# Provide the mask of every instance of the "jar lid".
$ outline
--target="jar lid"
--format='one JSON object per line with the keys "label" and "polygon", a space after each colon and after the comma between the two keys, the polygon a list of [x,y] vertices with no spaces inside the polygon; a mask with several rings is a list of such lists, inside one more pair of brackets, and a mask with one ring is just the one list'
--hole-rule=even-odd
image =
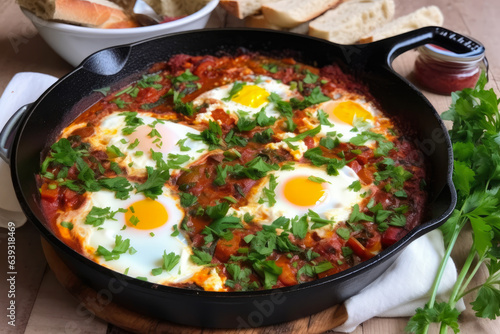
{"label": "jar lid", "polygon": [[419,47],[418,50],[421,54],[427,55],[439,60],[447,62],[466,63],[474,63],[482,61],[484,57],[484,50],[477,54],[472,55],[468,54],[459,54],[448,50],[439,46],[432,44],[426,44],[426,45]]}

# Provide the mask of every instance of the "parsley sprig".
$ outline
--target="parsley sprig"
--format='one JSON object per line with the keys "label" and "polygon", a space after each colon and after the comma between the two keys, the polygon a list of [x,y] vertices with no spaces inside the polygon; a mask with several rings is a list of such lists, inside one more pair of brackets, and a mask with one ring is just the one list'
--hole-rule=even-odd
{"label": "parsley sprig", "polygon": [[[457,190],[458,200],[457,206],[452,215],[442,227],[446,249],[445,255],[441,263],[432,288],[430,300],[423,308],[418,308],[406,327],[407,332],[428,333],[430,323],[440,323],[440,333],[446,333],[449,326],[456,334],[459,330],[458,321],[459,312],[455,306],[459,299],[471,293],[477,293],[476,299],[471,303],[477,317],[493,319],[500,315],[500,246],[500,153],[500,114],[498,108],[499,101],[493,90],[485,90],[486,78],[483,73],[474,89],[467,88],[459,92],[452,93],[452,104],[449,110],[442,114],[442,119],[453,121],[453,128],[449,132],[453,144],[454,158],[454,167],[453,180]],[[459,235],[463,228],[470,223],[472,230],[472,244],[470,250],[447,302],[436,302],[437,292],[444,269]],[[468,286],[483,264],[487,267],[489,276],[483,284],[472,288]]]}

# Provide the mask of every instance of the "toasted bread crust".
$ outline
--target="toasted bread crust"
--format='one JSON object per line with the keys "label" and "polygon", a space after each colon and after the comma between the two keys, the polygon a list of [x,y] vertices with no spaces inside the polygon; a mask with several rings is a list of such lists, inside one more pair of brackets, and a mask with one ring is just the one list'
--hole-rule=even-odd
{"label": "toasted bread crust", "polygon": [[107,1],[99,1],[100,3],[82,0],[50,0],[38,1],[20,0],[19,4],[23,7],[33,12],[42,19],[49,20],[53,20],[90,27],[105,28],[123,28],[138,27],[137,23],[132,20],[119,6]]}
{"label": "toasted bread crust", "polygon": [[295,10],[290,10],[290,4],[288,4],[288,0],[283,0],[278,2],[268,3],[264,3],[262,6],[262,11],[267,21],[275,25],[286,28],[292,28],[310,20],[320,15],[330,8],[332,8],[340,2],[340,0],[313,0],[309,2],[298,2],[298,4],[302,5],[300,9],[298,6]]}

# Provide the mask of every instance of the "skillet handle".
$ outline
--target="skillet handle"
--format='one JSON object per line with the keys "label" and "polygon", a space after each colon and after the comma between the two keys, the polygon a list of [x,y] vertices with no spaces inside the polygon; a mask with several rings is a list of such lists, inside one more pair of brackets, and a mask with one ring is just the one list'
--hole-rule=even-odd
{"label": "skillet handle", "polygon": [[[378,49],[385,58],[385,62],[390,68],[394,59],[401,54],[416,47],[430,43],[435,44],[456,53],[460,54],[465,57],[473,56],[477,56],[485,52],[485,48],[480,42],[473,39],[454,32],[442,27],[430,26],[408,32],[397,36],[374,42],[371,44],[374,49]],[[486,59],[485,61],[486,73],[488,72],[488,67]]]}
{"label": "skillet handle", "polygon": [[10,151],[14,137],[20,125],[20,121],[26,113],[31,106],[31,104],[27,104],[22,107],[15,112],[7,122],[0,133],[0,157],[8,164],[10,164]]}

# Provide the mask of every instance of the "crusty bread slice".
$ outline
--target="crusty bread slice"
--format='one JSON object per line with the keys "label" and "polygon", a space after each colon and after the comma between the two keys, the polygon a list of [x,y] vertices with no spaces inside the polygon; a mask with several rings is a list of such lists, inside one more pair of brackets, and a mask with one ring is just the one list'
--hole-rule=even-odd
{"label": "crusty bread slice", "polygon": [[249,16],[258,14],[261,10],[261,6],[266,3],[271,3],[281,1],[279,0],[220,0],[220,4],[227,12],[240,19],[243,19]]}
{"label": "crusty bread slice", "polygon": [[192,14],[205,6],[211,0],[144,0],[157,14],[168,17],[175,17],[184,16]]}
{"label": "crusty bread slice", "polygon": [[308,22],[303,23],[295,27],[290,29],[286,28],[283,28],[273,24],[266,20],[266,19],[261,13],[256,15],[252,15],[245,18],[245,26],[253,28],[260,28],[276,30],[286,31],[304,34],[308,32]]}
{"label": "crusty bread slice", "polygon": [[261,13],[257,13],[257,14],[245,17],[245,25],[246,27],[255,28],[260,28],[278,30],[282,30],[287,29],[278,26],[269,22]]}
{"label": "crusty bread slice", "polygon": [[343,44],[351,44],[358,41],[370,32],[388,22],[394,17],[395,5],[393,0],[351,0],[351,1],[343,3],[334,9],[328,11],[324,14],[309,23],[309,34],[316,37],[323,38],[336,43]]}
{"label": "crusty bread slice", "polygon": [[262,4],[260,0],[220,0],[220,4],[222,8],[224,8],[227,12],[240,19],[243,19],[251,15],[253,15],[259,12]]}
{"label": "crusty bread slice", "polygon": [[427,7],[423,7],[407,15],[398,18],[376,29],[361,39],[362,43],[370,42],[379,40],[400,34],[416,29],[428,26],[441,26],[444,20],[443,15],[439,8],[436,6],[429,6]]}
{"label": "crusty bread slice", "polygon": [[302,0],[281,0],[276,2],[264,3],[262,6],[262,12],[266,19],[271,23],[278,26],[288,28],[292,28],[310,20],[316,17],[339,3],[340,0],[310,0],[306,1]]}
{"label": "crusty bread slice", "polygon": [[65,22],[84,26],[102,28],[126,28],[139,26],[134,21],[130,19],[118,5],[106,0],[44,0],[40,1],[32,0],[17,0],[20,6],[29,10],[39,17],[46,20],[53,20]]}

